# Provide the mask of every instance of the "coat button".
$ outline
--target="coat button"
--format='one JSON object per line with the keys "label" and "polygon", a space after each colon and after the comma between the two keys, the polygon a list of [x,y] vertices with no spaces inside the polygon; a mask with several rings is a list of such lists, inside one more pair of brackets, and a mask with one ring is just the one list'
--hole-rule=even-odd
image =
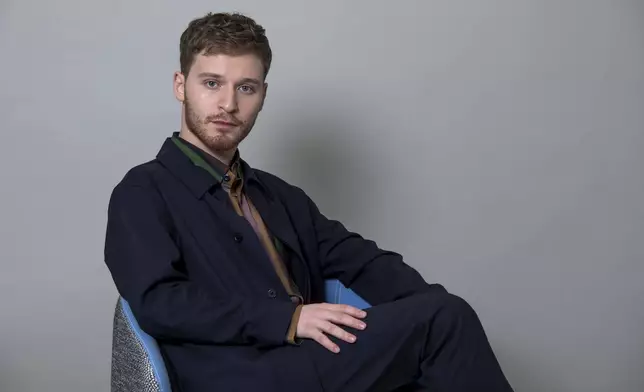
{"label": "coat button", "polygon": [[270,298],[274,298],[276,297],[276,293],[275,290],[271,289],[269,289],[267,293]]}
{"label": "coat button", "polygon": [[242,242],[243,238],[244,237],[240,234],[235,234],[233,238],[235,242],[240,243]]}

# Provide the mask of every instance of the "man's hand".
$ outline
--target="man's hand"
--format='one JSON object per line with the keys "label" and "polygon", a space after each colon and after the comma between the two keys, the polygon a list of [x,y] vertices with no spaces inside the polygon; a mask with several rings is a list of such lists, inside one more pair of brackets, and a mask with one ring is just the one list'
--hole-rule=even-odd
{"label": "man's hand", "polygon": [[326,334],[328,334],[350,343],[354,343],[357,338],[341,328],[337,325],[342,325],[351,327],[361,330],[366,328],[366,324],[357,318],[362,318],[366,317],[366,312],[357,308],[347,305],[321,303],[318,304],[303,305],[300,315],[297,327],[296,336],[302,338],[309,338],[314,340],[332,352],[338,353],[340,350],[338,346],[332,342]]}

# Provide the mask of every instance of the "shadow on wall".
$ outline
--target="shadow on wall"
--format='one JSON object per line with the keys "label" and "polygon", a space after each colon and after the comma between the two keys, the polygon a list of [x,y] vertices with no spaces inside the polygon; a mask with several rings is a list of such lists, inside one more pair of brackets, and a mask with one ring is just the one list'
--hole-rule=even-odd
{"label": "shadow on wall", "polygon": [[7,351],[2,351],[2,357],[0,357],[0,391],[11,391],[24,390],[26,389],[25,380],[29,379],[27,367],[26,366],[22,367],[14,363],[12,364],[8,363],[11,354],[7,353]]}
{"label": "shadow on wall", "polygon": [[573,387],[561,389],[561,385],[556,385],[556,381],[560,376],[559,372],[565,372],[565,369],[549,369],[549,364],[538,363],[534,357],[530,358],[525,355],[523,347],[519,348],[513,347],[509,345],[502,339],[490,340],[490,342],[505,375],[513,387],[515,391],[530,392],[555,391],[574,391]]}
{"label": "shadow on wall", "polygon": [[285,136],[278,146],[274,147],[280,160],[280,174],[289,182],[303,189],[327,217],[339,220],[351,230],[361,231],[359,227],[353,227],[369,218],[369,201],[372,197],[371,187],[366,186],[375,176],[365,157],[375,157],[375,152],[370,153],[352,133],[361,126],[345,118],[340,110],[320,109],[321,105],[311,102],[306,110],[299,111],[300,115],[293,117],[293,121],[286,124],[283,131]]}

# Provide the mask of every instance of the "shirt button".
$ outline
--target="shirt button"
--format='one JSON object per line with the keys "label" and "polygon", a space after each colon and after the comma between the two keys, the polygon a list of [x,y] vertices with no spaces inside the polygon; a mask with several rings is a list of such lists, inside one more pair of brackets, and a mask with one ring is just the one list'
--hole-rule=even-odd
{"label": "shirt button", "polygon": [[244,237],[240,234],[235,234],[233,238],[235,242],[240,243],[242,242],[243,238]]}
{"label": "shirt button", "polygon": [[275,290],[271,289],[269,289],[267,293],[270,298],[274,298],[276,297],[276,293]]}

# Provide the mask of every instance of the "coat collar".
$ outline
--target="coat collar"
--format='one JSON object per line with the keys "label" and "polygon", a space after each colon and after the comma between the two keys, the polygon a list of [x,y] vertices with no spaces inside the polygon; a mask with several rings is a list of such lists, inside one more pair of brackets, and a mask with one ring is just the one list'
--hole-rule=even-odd
{"label": "coat collar", "polygon": [[[164,142],[160,150],[157,155],[157,160],[165,167],[180,181],[187,187],[196,198],[202,198],[205,194],[213,189],[221,186],[220,182],[206,170],[193,164],[189,157],[177,147],[169,136]],[[256,172],[247,162],[238,157],[243,172],[244,186],[252,186],[257,185],[270,197],[268,189],[262,180],[258,177]]]}

